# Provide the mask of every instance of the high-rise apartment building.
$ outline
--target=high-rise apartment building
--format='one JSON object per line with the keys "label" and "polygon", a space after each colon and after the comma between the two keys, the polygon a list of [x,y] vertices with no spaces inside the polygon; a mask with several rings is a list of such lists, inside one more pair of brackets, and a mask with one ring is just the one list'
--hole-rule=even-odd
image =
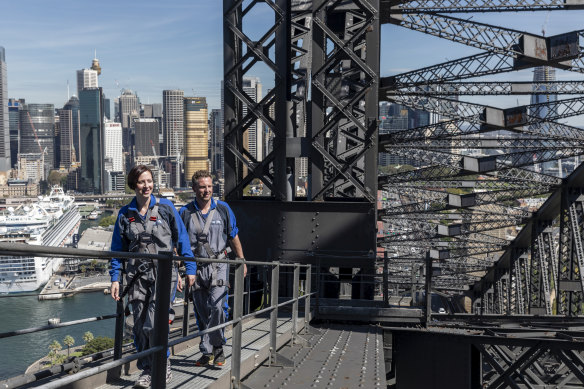
{"label": "high-rise apartment building", "polygon": [[211,164],[211,172],[215,177],[219,178],[223,177],[224,156],[223,147],[223,127],[221,111],[220,109],[213,109],[210,114],[209,125],[210,147],[209,153]]}
{"label": "high-rise apartment building", "polygon": [[[253,124],[249,126],[247,131],[244,134],[243,142],[249,152],[257,161],[261,161],[264,158],[263,147],[264,142],[262,121],[258,118]],[[243,90],[253,102],[259,102],[262,98],[262,85],[258,77],[243,77]],[[247,115],[248,110],[247,105],[243,105],[243,118]]]}
{"label": "high-rise apartment building", "polygon": [[10,137],[10,151],[11,159],[10,166],[15,167],[17,163],[18,159],[19,148],[20,138],[19,140],[20,132],[20,117],[19,112],[21,108],[25,103],[25,99],[14,99],[10,98],[8,102],[9,131]]}
{"label": "high-rise apartment building", "polygon": [[80,108],[80,124],[81,168],[79,184],[79,190],[88,193],[102,193],[105,189],[104,164],[104,137],[103,133],[104,129],[103,116],[104,118],[103,95],[101,88],[86,88],[81,91],[79,96]]}
{"label": "high-rise apartment building", "polygon": [[7,68],[4,47],[0,46],[0,170],[5,172],[11,169],[10,138],[9,116],[8,109],[7,80]]}
{"label": "high-rise apartment building", "polygon": [[167,156],[176,156],[183,153],[184,143],[184,91],[180,90],[163,90],[163,124],[165,152]]}
{"label": "high-rise apartment building", "polygon": [[158,119],[154,118],[138,118],[134,120],[133,126],[135,131],[135,156],[138,157],[159,155],[159,128],[160,124]]}
{"label": "high-rise apartment building", "polygon": [[122,148],[122,126],[120,123],[112,122],[106,122],[104,129],[104,141],[105,145],[104,149],[105,157],[104,155],[106,165],[111,164],[110,166],[106,166],[106,170],[118,172],[123,172],[124,168]]}
{"label": "high-rise apartment building", "polygon": [[190,182],[191,178],[195,171],[200,170],[209,170],[208,141],[208,106],[204,97],[184,97],[184,128],[185,132],[184,141],[184,160],[185,182]]}
{"label": "high-rise apartment building", "polygon": [[77,71],[77,91],[79,96],[81,91],[85,88],[98,88],[98,73],[96,70],[88,69],[82,69]]}
{"label": "high-rise apartment building", "polygon": [[25,104],[19,112],[20,130],[20,146],[19,153],[27,154],[30,153],[43,153],[44,165],[46,171],[53,169],[55,158],[54,152],[55,130],[55,112],[53,104]]}

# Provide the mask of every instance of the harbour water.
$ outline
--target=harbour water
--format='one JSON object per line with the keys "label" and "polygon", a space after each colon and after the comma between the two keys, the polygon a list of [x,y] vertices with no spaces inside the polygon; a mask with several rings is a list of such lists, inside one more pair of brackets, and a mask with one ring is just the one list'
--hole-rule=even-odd
{"label": "harbour water", "polygon": [[[0,333],[22,329],[47,325],[50,318],[59,318],[62,322],[110,314],[114,314],[116,310],[115,303],[109,296],[99,292],[78,294],[74,296],[58,300],[50,300],[38,301],[37,296],[23,297],[16,295],[0,295]],[[106,320],[12,337],[0,339],[0,380],[24,373],[28,366],[45,355],[49,352],[48,345],[57,339],[66,350],[63,340],[65,336],[70,335],[75,339],[75,346],[84,344],[82,335],[87,331],[92,332],[95,337],[100,336],[114,337],[114,319]],[[112,213],[104,212],[98,220],[83,220],[79,230],[80,235],[87,228],[97,226],[101,218]]]}
{"label": "harbour water", "polygon": [[[2,315],[0,322],[0,332],[14,331],[15,330],[46,325],[50,318],[59,318],[62,322],[110,314],[114,314],[116,309],[115,303],[111,297],[100,292],[82,293],[68,298],[57,300],[38,301],[36,296],[0,298],[0,311]],[[114,319],[106,320],[12,337],[0,339],[0,380],[24,373],[28,366],[49,352],[48,346],[54,340],[59,341],[64,348],[63,339],[70,334],[75,340],[75,345],[83,345],[83,334],[87,331],[91,331],[95,337],[100,336],[114,337]]]}

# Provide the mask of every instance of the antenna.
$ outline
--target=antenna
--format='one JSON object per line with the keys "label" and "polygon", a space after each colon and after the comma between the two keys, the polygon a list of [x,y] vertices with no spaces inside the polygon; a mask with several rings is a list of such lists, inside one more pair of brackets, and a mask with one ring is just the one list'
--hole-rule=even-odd
{"label": "antenna", "polygon": [[94,59],[97,59],[96,50],[95,48],[94,51]]}

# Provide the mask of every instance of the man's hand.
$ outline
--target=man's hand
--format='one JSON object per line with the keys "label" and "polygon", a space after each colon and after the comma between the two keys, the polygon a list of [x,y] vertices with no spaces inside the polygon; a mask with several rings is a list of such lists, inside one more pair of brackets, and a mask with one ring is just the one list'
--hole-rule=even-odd
{"label": "man's hand", "polygon": [[177,282],[177,291],[182,292],[183,288],[182,290],[183,284],[182,277],[179,275]]}
{"label": "man's hand", "polygon": [[244,279],[247,275],[247,267],[245,263],[244,266]]}
{"label": "man's hand", "polygon": [[196,277],[195,275],[187,275],[187,283],[189,287],[192,287],[194,285]]}
{"label": "man's hand", "polygon": [[119,289],[120,289],[118,280],[111,283],[110,292],[111,296],[115,301],[119,301],[120,300],[119,293]]}

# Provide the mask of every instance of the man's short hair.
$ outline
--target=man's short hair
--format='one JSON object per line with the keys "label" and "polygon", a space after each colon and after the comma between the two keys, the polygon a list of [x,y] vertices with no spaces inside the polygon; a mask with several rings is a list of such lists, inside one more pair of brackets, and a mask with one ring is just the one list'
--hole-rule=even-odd
{"label": "man's short hair", "polygon": [[211,174],[208,171],[204,170],[199,170],[195,172],[192,177],[192,185],[193,187],[198,184],[198,180],[201,178],[212,178]]}
{"label": "man's short hair", "polygon": [[151,176],[154,177],[152,172],[150,168],[149,168],[145,165],[138,165],[133,167],[130,171],[127,176],[127,183],[130,188],[130,189],[135,190],[136,188],[136,184],[140,176],[145,172],[150,172]]}

